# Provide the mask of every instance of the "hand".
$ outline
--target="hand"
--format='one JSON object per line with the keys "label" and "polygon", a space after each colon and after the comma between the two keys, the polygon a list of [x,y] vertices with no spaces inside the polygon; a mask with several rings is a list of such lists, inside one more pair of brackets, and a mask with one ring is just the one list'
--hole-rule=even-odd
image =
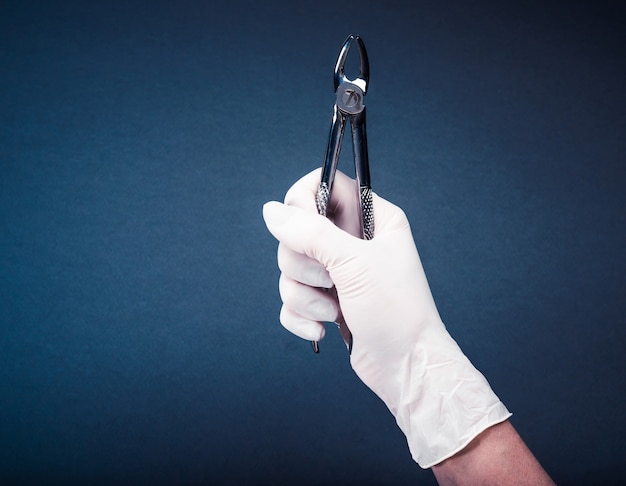
{"label": "hand", "polygon": [[[282,273],[279,286],[282,299],[281,323],[298,336],[311,340],[320,340],[324,334],[323,321],[340,321],[343,317],[353,336],[353,347],[350,361],[355,372],[387,405],[405,434],[414,458],[425,469],[453,455],[489,426],[505,420],[511,415],[495,395],[484,378],[471,364],[450,336],[441,320],[430,291],[406,216],[401,209],[374,194],[375,237],[371,240],[359,240],[357,191],[354,181],[340,172],[336,174],[327,220],[316,213],[315,198],[320,174],[317,170],[300,179],[287,193],[284,205],[272,201],[264,206],[264,217],[269,230],[279,240],[278,261]],[[334,286],[337,292],[323,291]]]}

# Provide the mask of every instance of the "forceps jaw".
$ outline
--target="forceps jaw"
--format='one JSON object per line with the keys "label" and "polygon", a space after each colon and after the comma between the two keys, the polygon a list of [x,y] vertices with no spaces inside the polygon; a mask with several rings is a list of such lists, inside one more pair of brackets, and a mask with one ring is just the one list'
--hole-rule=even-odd
{"label": "forceps jaw", "polygon": [[[362,40],[357,34],[348,36],[343,45],[337,60],[334,73],[334,86],[336,92],[341,83],[349,82],[358,86],[362,90],[363,94],[366,94],[369,81],[369,63],[366,49]],[[346,77],[345,72],[345,64],[353,42],[356,42],[359,55],[359,75],[356,79],[352,80]]]}

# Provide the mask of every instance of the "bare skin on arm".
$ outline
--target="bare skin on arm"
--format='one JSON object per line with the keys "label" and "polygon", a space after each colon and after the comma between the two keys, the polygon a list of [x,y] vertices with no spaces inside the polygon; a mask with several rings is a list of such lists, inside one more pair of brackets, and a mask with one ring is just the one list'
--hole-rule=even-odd
{"label": "bare skin on arm", "polygon": [[439,484],[443,486],[454,486],[475,485],[479,484],[483,486],[495,485],[540,486],[555,484],[542,467],[509,421],[505,421],[489,428],[479,435],[462,451],[437,465],[431,467]]}

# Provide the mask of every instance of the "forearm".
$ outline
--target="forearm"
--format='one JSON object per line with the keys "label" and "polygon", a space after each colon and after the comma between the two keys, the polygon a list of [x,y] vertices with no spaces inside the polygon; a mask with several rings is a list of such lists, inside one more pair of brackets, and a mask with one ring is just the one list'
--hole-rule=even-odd
{"label": "forearm", "polygon": [[437,465],[431,467],[439,485],[478,485],[484,486],[495,485],[530,485],[534,486],[555,485],[528,448],[510,422],[508,420],[489,428],[479,435],[462,451]]}

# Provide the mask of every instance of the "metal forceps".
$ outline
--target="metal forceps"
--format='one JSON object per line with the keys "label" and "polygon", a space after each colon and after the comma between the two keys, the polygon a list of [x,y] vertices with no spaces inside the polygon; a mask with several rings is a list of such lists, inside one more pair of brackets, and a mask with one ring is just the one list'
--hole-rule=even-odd
{"label": "metal forceps", "polygon": [[[366,130],[366,121],[364,99],[369,82],[369,64],[366,49],[362,39],[358,36],[350,35],[343,44],[336,63],[334,73],[334,84],[336,99],[333,109],[332,119],[320,184],[316,197],[317,213],[327,216],[333,183],[338,163],[345,126],[348,119],[351,127],[356,178],[359,194],[359,203],[361,238],[368,240],[374,237],[374,225],[372,195],[369,169]],[[350,49],[355,43],[358,49],[360,74],[356,79],[350,80],[345,73],[345,65]],[[338,323],[340,331],[350,352],[352,348],[352,336],[341,316]],[[315,353],[319,353],[319,343],[313,340],[312,345]]]}

